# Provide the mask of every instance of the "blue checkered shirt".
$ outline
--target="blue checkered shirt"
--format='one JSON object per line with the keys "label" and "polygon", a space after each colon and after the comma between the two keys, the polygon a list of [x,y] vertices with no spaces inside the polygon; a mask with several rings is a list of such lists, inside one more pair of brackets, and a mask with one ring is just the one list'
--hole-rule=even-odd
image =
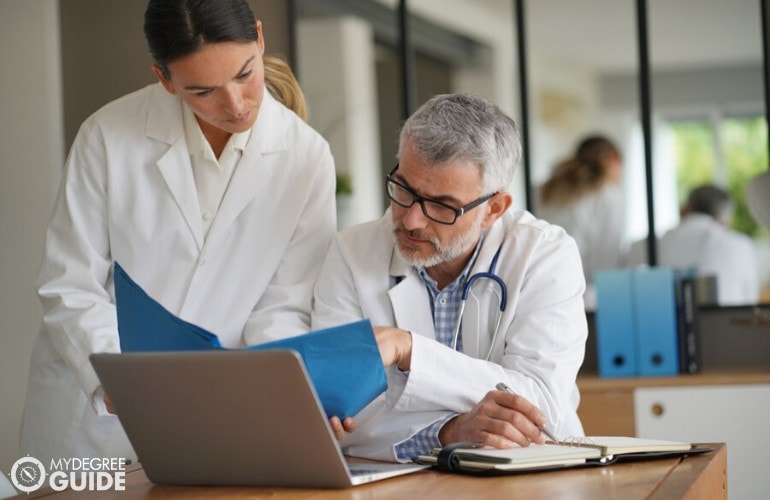
{"label": "blue checkered shirt", "polygon": [[[464,286],[471,269],[475,262],[483,240],[483,234],[468,263],[459,276],[442,290],[438,289],[436,281],[429,276],[424,268],[418,269],[418,274],[424,283],[430,295],[436,340],[445,345],[451,347],[453,334],[457,323]],[[456,415],[450,414],[424,428],[408,439],[396,445],[396,455],[399,460],[410,460],[421,454],[429,454],[432,449],[441,446],[438,435],[445,422]],[[457,341],[457,350],[462,352],[462,332],[459,333]]]}

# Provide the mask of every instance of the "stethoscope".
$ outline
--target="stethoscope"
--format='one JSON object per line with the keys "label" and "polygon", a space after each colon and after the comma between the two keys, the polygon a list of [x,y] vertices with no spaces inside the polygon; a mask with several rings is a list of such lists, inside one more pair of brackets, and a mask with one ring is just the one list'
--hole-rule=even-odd
{"label": "stethoscope", "polygon": [[507,304],[507,288],[504,282],[495,272],[496,265],[499,257],[501,248],[499,248],[493,258],[488,272],[482,272],[471,275],[466,282],[463,291],[456,327],[452,337],[451,348],[456,350],[464,312],[468,296],[474,284],[479,280],[486,279],[497,283],[500,289],[500,293],[494,293],[498,296],[499,306],[499,312],[493,333],[492,338],[485,360],[489,360],[498,336],[501,320]]}

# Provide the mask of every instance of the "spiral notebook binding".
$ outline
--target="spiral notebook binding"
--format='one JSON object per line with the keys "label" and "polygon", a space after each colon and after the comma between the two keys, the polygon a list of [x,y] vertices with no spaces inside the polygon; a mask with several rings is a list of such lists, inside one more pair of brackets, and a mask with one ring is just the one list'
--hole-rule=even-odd
{"label": "spiral notebook binding", "polygon": [[587,445],[596,445],[596,442],[592,438],[588,437],[573,436],[569,436],[561,440],[560,444],[567,446],[581,447]]}

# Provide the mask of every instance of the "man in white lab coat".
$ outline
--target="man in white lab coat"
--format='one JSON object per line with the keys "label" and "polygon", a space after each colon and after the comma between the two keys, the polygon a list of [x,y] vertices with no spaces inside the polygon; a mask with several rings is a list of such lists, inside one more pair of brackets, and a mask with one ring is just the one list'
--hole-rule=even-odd
{"label": "man in white lab coat", "polygon": [[[583,435],[576,411],[580,397],[574,380],[583,360],[587,329],[582,297],[585,286],[578,249],[573,239],[558,227],[537,219],[525,211],[511,211],[512,195],[506,191],[520,157],[519,136],[513,121],[487,100],[464,94],[438,95],[422,106],[404,125],[400,137],[399,162],[386,180],[391,206],[383,218],[339,233],[325,260],[314,294],[313,328],[322,328],[368,317],[374,326],[384,364],[388,367],[388,390],[355,417],[356,431],[343,436],[342,449],[349,455],[404,462],[437,446],[460,441],[479,441],[500,448],[545,440],[538,426],[545,424],[561,436]],[[458,336],[454,336],[462,293],[473,280]],[[514,394],[494,389],[502,381]],[[505,289],[504,310],[500,312],[501,290]],[[492,273],[494,278],[474,278],[480,273]],[[335,430],[342,436],[342,427],[336,421]]]}
{"label": "man in white lab coat", "polygon": [[[108,104],[85,121],[71,149],[54,214],[47,233],[43,264],[39,276],[39,292],[44,308],[44,325],[34,346],[22,432],[21,450],[48,465],[50,458],[136,458],[116,416],[107,414],[100,383],[88,359],[92,352],[119,352],[112,269],[115,260],[155,299],[173,313],[218,335],[224,347],[235,348],[308,331],[313,284],[335,229],[333,161],[326,141],[265,90],[262,29],[244,0],[221,0],[218,6],[188,4],[196,12],[168,13],[184,3],[153,0],[148,4],[146,31],[160,82]],[[193,37],[183,44],[181,36]]]}
{"label": "man in white lab coat", "polygon": [[[749,237],[729,228],[733,211],[733,203],[728,193],[717,186],[703,185],[692,190],[682,211],[682,219],[677,227],[668,231],[657,243],[658,265],[694,270],[700,275],[714,275],[717,281],[717,300],[720,305],[736,305],[755,304],[759,297],[759,272],[753,243]],[[631,246],[628,260],[630,265],[646,264],[645,241],[638,241]]]}

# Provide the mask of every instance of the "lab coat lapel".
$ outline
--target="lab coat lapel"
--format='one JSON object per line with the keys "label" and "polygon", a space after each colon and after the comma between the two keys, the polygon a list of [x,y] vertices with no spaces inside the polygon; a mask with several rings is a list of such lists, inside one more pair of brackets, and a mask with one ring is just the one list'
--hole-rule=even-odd
{"label": "lab coat lapel", "polygon": [[169,149],[167,153],[158,160],[157,165],[183,216],[194,238],[199,251],[203,245],[203,232],[201,220],[201,213],[189,155],[183,144],[177,143]]}
{"label": "lab coat lapel", "polygon": [[390,276],[404,277],[395,285],[388,292],[392,305],[397,327],[431,338],[435,338],[435,331],[428,294],[425,285],[411,266],[402,259],[394,249],[391,259]]}
{"label": "lab coat lapel", "polygon": [[287,150],[286,135],[280,125],[284,122],[277,116],[280,111],[278,104],[265,89],[263,102],[245,150],[234,172],[217,214],[206,239],[206,246],[213,245],[219,237],[226,233],[242,211],[256,198],[272,199],[270,189],[277,162],[266,160],[271,156]]}
{"label": "lab coat lapel", "polygon": [[[464,313],[462,329],[463,352],[471,357],[485,358],[487,354],[499,312],[499,307],[497,299],[498,286],[488,279],[482,279],[476,281],[468,297]],[[488,230],[476,261],[472,269],[469,278],[478,273],[488,272],[495,254],[503,243],[504,233],[503,223],[501,218]],[[504,263],[497,261],[496,273],[498,274]]]}
{"label": "lab coat lapel", "polygon": [[203,247],[203,232],[201,220],[201,215],[189,152],[185,140],[182,116],[182,104],[178,98],[167,93],[159,83],[151,96],[146,129],[146,135],[151,138],[168,144],[169,148],[164,155],[160,157],[156,163],[161,174],[192,234],[199,250]]}
{"label": "lab coat lapel", "polygon": [[206,239],[206,246],[212,245],[225,233],[236,220],[245,207],[256,198],[272,198],[269,189],[273,173],[264,161],[259,151],[253,146],[247,148],[234,172],[224,197]]}

